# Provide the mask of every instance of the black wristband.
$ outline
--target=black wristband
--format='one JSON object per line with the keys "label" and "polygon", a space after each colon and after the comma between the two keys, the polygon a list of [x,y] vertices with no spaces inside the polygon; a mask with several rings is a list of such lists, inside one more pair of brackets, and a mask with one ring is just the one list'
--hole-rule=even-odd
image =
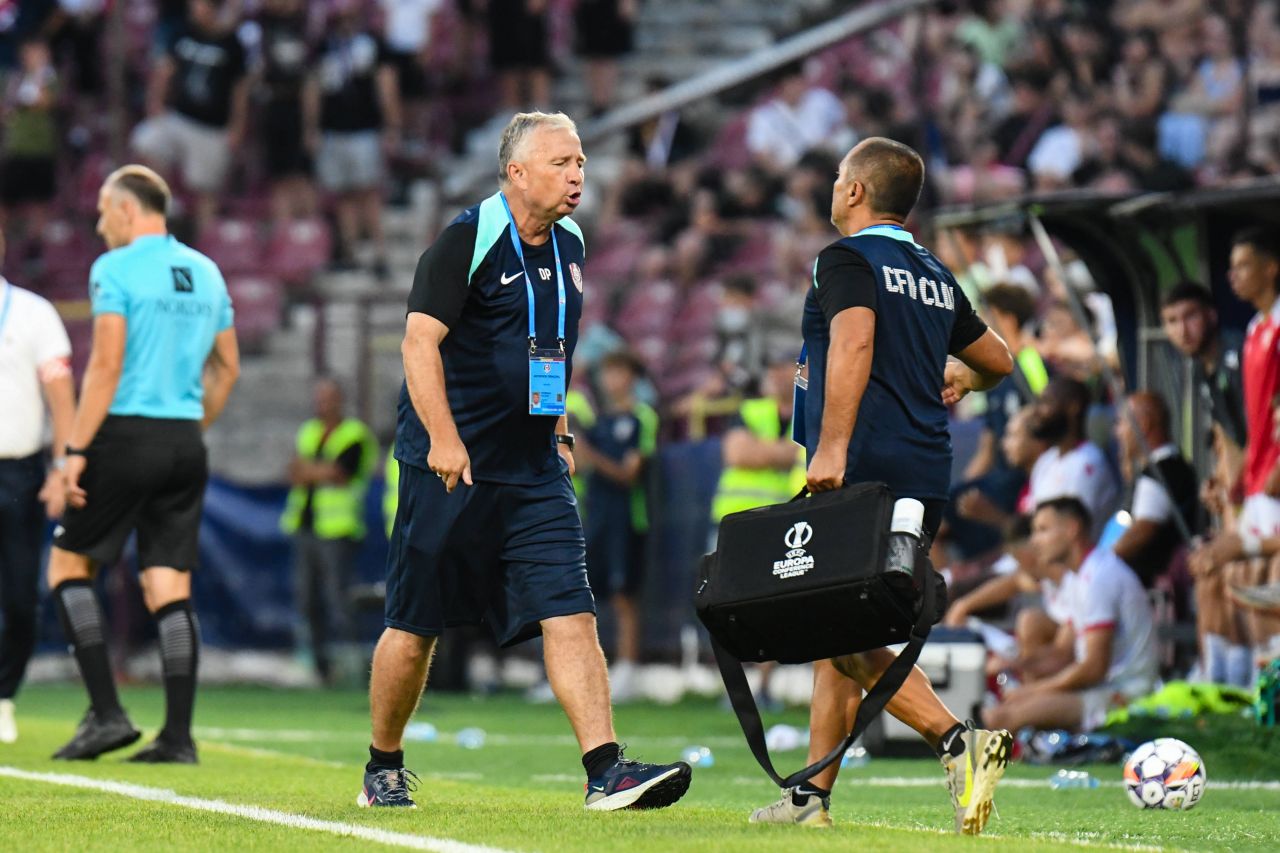
{"label": "black wristband", "polygon": [[571,433],[567,433],[563,434],[556,434],[555,437],[556,442],[560,444],[566,445],[571,452],[575,449],[575,436]]}
{"label": "black wristband", "polygon": [[87,449],[80,449],[72,447],[69,443],[64,447],[64,454],[67,456],[76,456],[87,457]]}

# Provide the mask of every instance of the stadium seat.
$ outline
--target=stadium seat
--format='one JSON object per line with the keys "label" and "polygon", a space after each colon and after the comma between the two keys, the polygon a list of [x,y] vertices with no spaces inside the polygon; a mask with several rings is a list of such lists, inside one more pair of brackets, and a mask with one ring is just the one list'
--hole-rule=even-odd
{"label": "stadium seat", "polygon": [[235,325],[238,339],[243,348],[251,352],[260,352],[264,350],[268,336],[280,327],[284,297],[284,287],[278,280],[262,276],[242,275],[227,278],[227,286],[235,312]]}
{"label": "stadium seat", "polygon": [[195,247],[216,262],[225,276],[245,274],[261,274],[263,266],[263,246],[254,225],[246,220],[227,219],[216,222],[201,235]]}
{"label": "stadium seat", "polygon": [[303,287],[309,284],[313,275],[328,265],[332,251],[332,239],[328,225],[322,219],[307,219],[293,222],[276,232],[267,245],[266,272],[289,287]]}
{"label": "stadium seat", "polygon": [[46,276],[52,279],[78,278],[82,282],[87,282],[89,271],[101,248],[87,232],[68,221],[56,220],[47,224],[40,238],[40,252]]}

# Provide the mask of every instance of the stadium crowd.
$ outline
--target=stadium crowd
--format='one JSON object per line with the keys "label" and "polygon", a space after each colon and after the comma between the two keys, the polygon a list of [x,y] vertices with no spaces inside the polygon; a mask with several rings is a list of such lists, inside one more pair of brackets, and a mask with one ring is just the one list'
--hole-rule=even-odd
{"label": "stadium crowd", "polygon": [[[817,253],[831,241],[829,189],[839,156],[859,139],[881,134],[917,145],[929,164],[923,207],[991,202],[1033,192],[1080,188],[1116,193],[1219,185],[1280,170],[1280,2],[976,0],[949,4],[839,45],[782,70],[722,127],[704,127],[672,112],[633,129],[618,181],[590,189],[602,196],[588,228],[591,299],[585,303],[576,420],[583,440],[588,537],[597,553],[627,552],[609,562],[617,576],[598,579],[622,616],[616,650],[624,662],[639,658],[634,610],[645,534],[644,462],[657,441],[724,435],[722,490],[788,496],[798,461],[785,437],[800,312]],[[1280,494],[1271,389],[1249,394],[1239,337],[1219,327],[1206,283],[1187,283],[1166,295],[1162,318],[1172,345],[1195,362],[1214,416],[1215,471],[1198,476],[1173,445],[1168,401],[1144,390],[1123,396],[1105,380],[1118,361],[1115,318],[1079,260],[1056,270],[1021,232],[933,232],[921,221],[916,232],[952,269],[972,302],[1010,345],[1018,366],[1014,379],[955,417],[982,419],[979,447],[960,478],[934,562],[950,568],[956,595],[948,621],[985,630],[996,653],[991,670],[1011,692],[999,724],[1036,719],[1035,685],[1075,664],[1050,690],[1088,693],[1074,726],[1099,723],[1118,693],[1130,699],[1151,687],[1158,667],[1186,666],[1167,641],[1174,620],[1197,620],[1199,674],[1217,681],[1247,685],[1260,656],[1276,653],[1277,624],[1266,591],[1280,576],[1262,560],[1280,535],[1280,517],[1231,511],[1243,499]],[[352,266],[362,239],[372,241],[371,272],[386,273],[382,207],[474,127],[526,105],[551,106],[550,75],[569,40],[549,30],[567,5],[541,0],[332,2],[173,0],[130,5],[123,97],[130,150],[175,178],[197,241],[218,261],[227,216],[273,235],[260,261],[272,269],[305,253],[314,263],[274,274],[299,281],[326,264]],[[105,2],[26,3],[0,20],[5,119],[0,185],[9,277],[53,298],[81,298],[94,245],[77,230],[106,171],[111,116],[99,106],[115,83],[104,73]],[[629,51],[636,3],[581,3],[576,12],[593,113],[613,104],[617,56]],[[1261,232],[1236,242],[1250,268],[1232,269],[1232,286],[1271,326],[1280,244]],[[1067,590],[1100,537],[1119,559],[1101,568],[1124,594],[1086,599]],[[332,215],[337,239],[312,239],[297,226],[328,232],[321,211]],[[1110,632],[1104,649],[1082,639],[1097,624]],[[1272,347],[1260,375],[1280,376]],[[978,617],[1004,622],[1009,636],[994,634]]]}

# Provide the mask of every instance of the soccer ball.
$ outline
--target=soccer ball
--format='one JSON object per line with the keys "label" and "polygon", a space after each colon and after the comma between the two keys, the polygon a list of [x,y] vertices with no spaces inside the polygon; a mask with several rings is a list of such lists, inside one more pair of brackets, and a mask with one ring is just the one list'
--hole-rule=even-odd
{"label": "soccer ball", "polygon": [[1190,810],[1198,803],[1203,793],[1207,777],[1203,763],[1198,753],[1184,742],[1173,738],[1161,738],[1143,744],[1134,751],[1124,766],[1124,782],[1128,797],[1136,807],[1146,809]]}

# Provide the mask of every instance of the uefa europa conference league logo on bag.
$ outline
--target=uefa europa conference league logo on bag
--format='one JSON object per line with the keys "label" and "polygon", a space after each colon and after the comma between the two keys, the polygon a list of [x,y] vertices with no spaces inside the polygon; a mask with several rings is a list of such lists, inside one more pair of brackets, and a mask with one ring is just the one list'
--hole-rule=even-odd
{"label": "uefa europa conference league logo on bag", "polygon": [[814,557],[803,548],[813,537],[813,528],[806,521],[798,521],[784,534],[784,542],[788,549],[785,559],[774,562],[772,574],[776,577],[784,579],[802,576],[814,567]]}

